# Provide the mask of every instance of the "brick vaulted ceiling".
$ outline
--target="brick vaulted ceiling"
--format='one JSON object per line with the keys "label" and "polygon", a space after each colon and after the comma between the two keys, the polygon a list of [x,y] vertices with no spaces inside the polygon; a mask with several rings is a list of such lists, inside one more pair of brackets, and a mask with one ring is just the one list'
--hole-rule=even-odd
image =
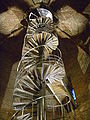
{"label": "brick vaulted ceiling", "polygon": [[[58,25],[56,25],[56,29],[55,29],[58,35],[59,39],[60,42],[59,47],[62,52],[62,55],[67,75],[71,80],[72,82],[73,87],[75,90],[78,105],[76,111],[77,119],[75,120],[89,120],[90,118],[90,81],[89,83],[90,77],[90,47],[90,20],[90,4],[89,0],[84,1],[86,2],[73,0],[72,1],[71,3],[69,0],[52,0],[52,2],[49,7],[49,8],[54,14],[56,19],[55,19]],[[20,61],[22,48],[25,33],[26,31],[25,25],[26,23],[23,19],[27,17],[30,12],[30,10],[34,8],[34,6],[31,0],[1,0],[0,3],[0,120],[9,120],[13,113],[12,106],[12,96],[15,79],[17,72],[16,74],[16,69],[19,59]]]}

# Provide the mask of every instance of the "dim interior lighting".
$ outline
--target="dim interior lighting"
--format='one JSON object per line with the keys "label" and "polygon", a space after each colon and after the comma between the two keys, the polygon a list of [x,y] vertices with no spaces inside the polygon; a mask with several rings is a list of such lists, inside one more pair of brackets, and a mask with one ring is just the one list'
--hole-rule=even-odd
{"label": "dim interior lighting", "polygon": [[[11,120],[12,120],[16,117],[17,120],[31,120],[35,117],[37,116],[36,120],[48,120],[46,117],[48,112],[46,108],[47,107],[56,108],[60,107],[61,109],[60,114],[62,115],[59,117],[64,117],[63,109],[64,110],[66,111],[65,106],[71,105],[72,112],[74,113],[72,108],[71,101],[71,97],[69,93],[67,88],[64,83],[64,78],[66,74],[62,57],[60,49],[58,48],[59,42],[58,38],[55,32],[50,29],[52,29],[51,25],[54,24],[53,21],[53,17],[52,13],[48,10],[43,8],[38,8],[37,10],[39,15],[35,14],[36,13],[31,12],[29,16],[29,21],[26,34],[24,40],[24,42],[22,52],[22,56],[20,61],[18,65],[17,72],[18,72],[15,83],[13,95],[13,106],[16,113],[12,116]],[[72,93],[75,100],[75,95],[73,90]],[[34,108],[36,111],[36,116],[34,114]],[[28,113],[27,109],[31,109],[31,113],[30,110]],[[34,0],[33,1],[37,3],[38,2]],[[41,0],[39,2],[45,1]],[[52,103],[52,104],[49,103],[53,102]]]}
{"label": "dim interior lighting", "polygon": [[38,4],[43,4],[41,3],[45,4],[49,4],[50,0],[32,0],[35,5]]}

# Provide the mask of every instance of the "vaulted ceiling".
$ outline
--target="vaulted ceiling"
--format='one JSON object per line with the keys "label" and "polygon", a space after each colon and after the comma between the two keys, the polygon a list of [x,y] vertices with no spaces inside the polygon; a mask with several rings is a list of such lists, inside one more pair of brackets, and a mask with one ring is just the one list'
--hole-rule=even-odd
{"label": "vaulted ceiling", "polygon": [[[55,17],[56,28],[55,29],[58,35],[60,43],[59,46],[60,50],[61,50],[67,76],[69,77],[72,82],[73,87],[75,90],[77,101],[77,107],[76,112],[77,120],[89,120],[90,118],[90,84],[89,79],[90,81],[90,47],[90,2],[89,0],[83,1],[78,1],[74,0],[71,2],[68,0],[53,0],[50,4],[49,8],[53,13]],[[12,97],[15,79],[17,73],[16,70],[17,64],[21,57],[21,54],[24,38],[26,31],[26,23],[25,19],[28,18],[28,15],[33,8],[35,7],[32,1],[30,0],[1,0],[0,3],[0,114],[1,120],[9,120],[13,113],[12,106]]]}

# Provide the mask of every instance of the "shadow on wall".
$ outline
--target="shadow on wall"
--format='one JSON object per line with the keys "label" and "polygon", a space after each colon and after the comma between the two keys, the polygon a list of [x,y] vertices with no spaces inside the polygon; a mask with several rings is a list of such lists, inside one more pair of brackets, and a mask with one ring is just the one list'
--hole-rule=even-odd
{"label": "shadow on wall", "polygon": [[54,12],[61,8],[62,6],[67,5],[71,6],[72,8],[79,12],[82,12],[87,6],[90,2],[90,0],[84,0],[86,1],[78,0],[78,3],[77,0],[56,0],[56,1],[52,3],[50,7],[53,12],[54,10]]}
{"label": "shadow on wall", "polygon": [[[9,79],[13,63],[14,64],[17,60],[18,62],[21,56],[21,52],[22,48],[23,40],[25,33],[25,31],[21,31],[18,36],[7,39],[7,36],[4,35],[0,33],[0,108],[1,106],[3,101],[3,97],[4,97],[7,86]],[[24,3],[23,5],[21,2],[21,0],[1,0],[0,3],[0,13],[1,13],[8,10],[8,7],[13,6],[17,6],[23,10],[27,11],[28,10],[28,6]]]}
{"label": "shadow on wall", "polygon": [[29,9],[29,5],[23,0],[24,1],[20,0],[0,0],[0,13],[1,13],[8,10],[8,7],[14,6],[18,7],[22,10],[26,12],[31,11]]}
{"label": "shadow on wall", "polygon": [[7,40],[6,41],[5,43],[0,46],[0,108],[1,106],[3,101],[3,97],[4,97],[7,86],[9,79],[12,67],[15,62],[20,60],[21,56],[22,47],[23,43],[23,39],[25,32],[26,31],[22,31],[18,36],[18,37],[11,38]]}
{"label": "shadow on wall", "polygon": [[71,80],[73,87],[75,90],[76,96],[78,103],[82,103],[88,98],[83,96],[88,96],[88,88],[87,90],[88,86],[88,82],[86,76],[87,73],[87,76],[88,78],[89,76],[88,71],[86,71],[86,72],[84,75],[83,73],[77,58],[78,56],[78,51],[79,53],[78,48],[72,41],[71,41],[67,39],[63,39],[65,40],[60,40],[60,46],[59,48],[61,49],[64,63],[67,75],[71,78]]}
{"label": "shadow on wall", "polygon": [[[74,8],[75,9],[79,12],[82,12],[85,8],[90,2],[90,0],[84,0],[86,1],[78,0],[78,3],[77,0],[70,0],[72,1],[68,0],[57,0],[51,4],[50,7],[51,11],[55,11],[54,12],[61,8],[62,6],[67,4]],[[27,12],[31,11],[30,10],[30,9],[29,5],[24,1],[26,0],[0,0],[0,13],[4,12],[4,11],[8,10],[8,7],[13,6],[17,6],[23,10]]]}

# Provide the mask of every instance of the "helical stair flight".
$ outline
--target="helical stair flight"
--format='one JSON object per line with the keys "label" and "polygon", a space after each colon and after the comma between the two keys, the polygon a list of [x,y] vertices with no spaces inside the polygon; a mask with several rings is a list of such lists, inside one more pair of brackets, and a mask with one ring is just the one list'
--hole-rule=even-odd
{"label": "helical stair flight", "polygon": [[[64,83],[64,79],[66,75],[64,65],[62,58],[62,55],[60,49],[58,48],[59,42],[58,37],[54,30],[54,26],[53,17],[52,13],[48,10],[44,8],[37,8],[37,14],[32,12],[31,12],[29,16],[29,20],[26,34],[24,39],[24,43],[22,51],[22,56],[20,61],[18,65],[17,72],[18,73],[16,79],[14,87],[13,98],[13,105],[14,109],[16,112],[12,117],[11,119],[24,120],[49,120],[51,119],[47,119],[48,109],[52,109],[53,110],[58,107],[60,108],[60,120],[64,120],[64,116],[63,109],[64,111],[66,105],[70,104],[72,98],[66,87]],[[53,111],[52,114],[53,118],[52,120],[55,120],[54,115],[53,115],[55,111]],[[36,5],[38,1],[33,0]],[[72,111],[73,111],[72,105],[71,107]],[[42,0],[39,2],[41,3],[43,1]]]}

